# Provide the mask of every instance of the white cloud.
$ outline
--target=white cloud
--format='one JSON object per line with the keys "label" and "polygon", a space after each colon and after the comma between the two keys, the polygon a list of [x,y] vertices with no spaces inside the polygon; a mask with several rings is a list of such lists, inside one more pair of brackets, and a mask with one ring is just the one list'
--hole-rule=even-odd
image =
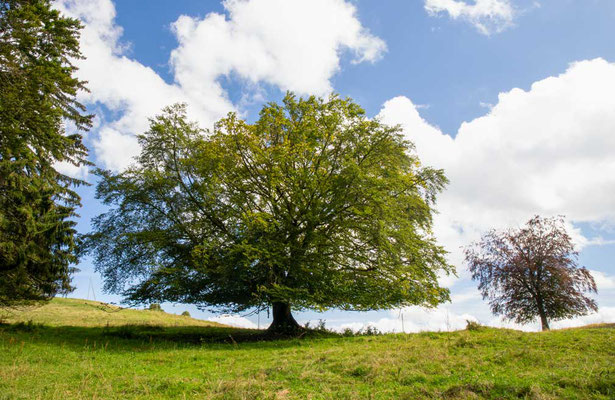
{"label": "white cloud", "polygon": [[594,270],[589,270],[594,279],[596,283],[597,288],[599,292],[603,290],[615,289],[615,277],[608,275],[603,272]]}
{"label": "white cloud", "polygon": [[[415,143],[418,155],[425,164],[444,169],[451,182],[438,201],[439,214],[435,217],[435,233],[451,253],[451,261],[461,267],[463,258],[460,248],[479,238],[487,229],[521,225],[535,213],[546,216],[562,214],[568,216],[570,230],[579,245],[599,244],[599,240],[583,238],[579,229],[573,229],[571,222],[588,222],[608,225],[615,220],[615,100],[615,65],[602,59],[573,63],[565,73],[536,82],[529,91],[515,89],[499,95],[498,103],[484,116],[462,124],[455,138],[445,134],[422,119],[413,103],[405,97],[397,97],[386,102],[379,116],[387,124],[401,124],[407,137]],[[458,268],[462,278],[468,276],[463,268]]]}
{"label": "white cloud", "polygon": [[458,305],[467,303],[472,302],[477,302],[481,301],[482,297],[480,293],[477,288],[472,288],[472,289],[461,291],[451,294],[451,303]]}
{"label": "white cloud", "polygon": [[134,136],[148,129],[148,118],[160,112],[163,107],[176,102],[186,102],[190,104],[191,117],[207,126],[233,108],[219,87],[198,93],[187,91],[179,85],[166,83],[155,71],[126,56],[127,45],[121,43],[122,28],[115,24],[115,6],[110,0],[60,0],[54,5],[67,15],[81,19],[85,26],[81,35],[81,49],[86,59],[75,62],[79,68],[78,75],[81,79],[87,80],[90,93],[80,93],[80,100],[90,105],[101,104],[120,116],[116,120],[102,122],[94,146],[97,158],[106,168],[121,169],[128,165],[140,150]]}
{"label": "white cloud", "polygon": [[357,19],[355,6],[344,0],[227,0],[223,4],[229,16],[211,12],[202,19],[185,16],[181,17],[172,25],[180,44],[173,52],[171,58],[177,81],[183,86],[198,86],[203,82],[207,83],[214,82],[220,76],[236,73],[240,77],[253,83],[265,82],[303,94],[325,94],[331,91],[330,79],[339,69],[341,51],[345,49],[354,53],[354,62],[374,61],[381,57],[386,48],[385,43],[368,32]]}
{"label": "white cloud", "polygon": [[610,245],[615,244],[615,239],[605,239],[601,236],[597,236],[590,239],[586,239],[584,243],[584,246],[599,246]]}
{"label": "white cloud", "polygon": [[[140,150],[134,136],[147,129],[149,117],[156,115],[163,107],[176,102],[186,102],[189,106],[189,117],[208,128],[218,119],[236,108],[218,81],[223,76],[236,75],[247,83],[248,91],[258,93],[258,84],[263,82],[303,93],[322,94],[331,90],[329,80],[340,69],[340,55],[345,50],[353,52],[355,62],[376,61],[382,54],[386,47],[383,41],[369,33],[357,19],[355,6],[344,0],[229,0],[223,3],[228,15],[211,13],[201,20],[187,16],[181,17],[172,25],[180,46],[172,52],[171,61],[175,83],[166,83],[154,70],[127,56],[128,45],[121,43],[122,28],[115,24],[115,8],[112,0],[60,0],[54,5],[67,15],[81,19],[85,26],[81,36],[81,48],[86,60],[77,60],[78,76],[87,81],[91,93],[81,93],[81,100],[90,105],[102,104],[118,116],[115,120],[103,122],[94,145],[97,160],[107,168],[123,169]],[[241,101],[252,97],[249,93]]]}
{"label": "white cloud", "polygon": [[248,319],[244,317],[237,315],[233,315],[225,314],[218,316],[209,318],[206,320],[210,321],[232,326],[236,327],[252,329],[257,329],[257,325]]}
{"label": "white cloud", "polygon": [[69,162],[64,161],[54,163],[54,168],[60,173],[73,178],[84,180],[86,180],[89,174],[89,166],[76,166]]}
{"label": "white cloud", "polygon": [[476,317],[470,314],[464,313],[458,314],[452,311],[447,307],[443,306],[435,309],[428,309],[417,307],[410,307],[399,310],[393,310],[389,311],[389,317],[382,318],[376,321],[345,323],[331,328],[337,331],[342,331],[349,328],[355,332],[370,327],[376,328],[381,332],[404,332],[408,333],[426,331],[451,331],[465,329],[467,321],[479,321]]}
{"label": "white cloud", "polygon": [[136,137],[129,133],[123,133],[109,126],[104,126],[99,132],[99,138],[94,144],[94,148],[98,159],[103,160],[107,168],[114,170],[121,170],[129,166],[132,161],[134,156],[140,153],[140,147]]}
{"label": "white cloud", "polygon": [[495,32],[499,32],[512,25],[516,12],[509,0],[474,0],[474,4],[461,0],[425,0],[425,8],[430,15],[439,15],[443,13],[447,13],[451,19],[460,19],[468,21],[477,28],[480,33],[487,35]]}
{"label": "white cloud", "polygon": [[[466,309],[473,309],[472,313],[460,312],[456,311],[453,306],[441,306],[435,309],[427,309],[416,307],[411,307],[400,310],[389,310],[389,316],[373,321],[344,323],[327,327],[339,332],[349,328],[354,331],[364,330],[368,327],[376,328],[381,332],[403,332],[410,333],[414,332],[433,331],[445,332],[465,329],[468,321],[474,321],[482,325],[499,328],[506,328],[527,331],[541,331],[539,320],[523,325],[495,316],[490,315],[485,305],[477,304],[466,305]],[[583,326],[591,324],[610,323],[615,322],[615,307],[601,307],[598,312],[579,317],[557,321],[550,321],[551,329],[558,329]],[[403,323],[401,317],[403,313]]]}
{"label": "white cloud", "polygon": [[553,329],[557,329],[582,326],[591,324],[610,323],[615,322],[615,307],[601,307],[597,313],[590,314],[585,316],[560,321],[556,321],[550,324]]}

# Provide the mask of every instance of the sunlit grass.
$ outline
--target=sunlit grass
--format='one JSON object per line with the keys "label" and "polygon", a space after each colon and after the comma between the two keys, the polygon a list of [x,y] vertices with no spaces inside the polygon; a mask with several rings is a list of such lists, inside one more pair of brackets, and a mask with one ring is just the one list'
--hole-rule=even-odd
{"label": "sunlit grass", "polygon": [[43,306],[11,310],[0,310],[0,318],[9,323],[26,322],[31,322],[54,326],[85,326],[89,327],[100,326],[140,325],[144,324],[162,326],[223,326],[214,322],[199,320],[184,316],[155,311],[130,309],[90,300],[63,298],[56,298]]}
{"label": "sunlit grass", "polygon": [[167,399],[171,398],[228,399],[408,399],[422,398],[471,399],[477,398],[578,399],[615,399],[615,328],[606,326],[538,333],[527,333],[510,330],[483,328],[471,331],[345,337],[329,334],[307,335],[300,339],[250,342],[230,339],[255,335],[254,331],[217,327],[168,325],[164,328],[149,325],[123,326],[118,323],[84,326],[39,325],[38,324],[3,325],[0,329],[0,399]]}

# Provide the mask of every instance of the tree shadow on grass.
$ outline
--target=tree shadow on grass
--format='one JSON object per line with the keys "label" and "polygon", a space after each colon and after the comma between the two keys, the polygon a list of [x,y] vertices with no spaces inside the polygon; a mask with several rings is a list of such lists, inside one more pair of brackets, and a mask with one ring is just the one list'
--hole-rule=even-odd
{"label": "tree shadow on grass", "polygon": [[145,351],[154,348],[170,348],[204,346],[215,348],[233,346],[239,349],[247,349],[256,347],[277,348],[285,348],[299,346],[306,340],[321,338],[340,337],[338,334],[314,330],[307,330],[295,335],[284,335],[272,333],[266,330],[247,329],[226,327],[209,327],[195,326],[165,327],[153,325],[133,325],[92,327],[70,326],[52,326],[27,322],[29,323],[0,324],[0,337],[5,336],[11,337],[15,340],[33,343],[43,343],[47,345],[55,345],[70,346],[81,349],[85,346],[103,346],[111,351]]}

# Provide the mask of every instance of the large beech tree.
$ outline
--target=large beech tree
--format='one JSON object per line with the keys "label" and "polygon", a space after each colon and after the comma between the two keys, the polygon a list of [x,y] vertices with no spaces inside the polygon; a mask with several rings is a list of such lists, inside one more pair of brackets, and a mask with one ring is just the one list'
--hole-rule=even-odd
{"label": "large beech tree", "polygon": [[434,306],[448,299],[448,290],[438,286],[437,275],[454,271],[445,259],[445,252],[430,233],[435,196],[447,182],[442,171],[422,166],[413,151],[412,145],[401,136],[398,129],[367,118],[357,104],[334,96],[329,99],[298,99],[289,93],[281,104],[266,104],[257,121],[251,125],[231,114],[217,123],[212,131],[204,131],[186,120],[184,105],[174,105],[152,120],[150,130],[138,137],[143,150],[133,166],[120,173],[104,171],[96,195],[111,209],[95,219],[88,244],[108,291],[124,293],[128,302],[141,303],[167,301],[189,303],[231,311],[272,307],[274,321],[269,329],[278,331],[299,329],[290,310],[333,308],[367,310],[413,305]]}
{"label": "large beech tree", "polygon": [[520,323],[528,323],[539,317],[544,331],[549,329],[549,321],[584,315],[597,309],[596,301],[586,296],[584,292],[596,292],[596,285],[589,271],[584,267],[578,267],[577,254],[571,239],[566,230],[563,217],[547,218],[536,216],[529,220],[525,227],[500,231],[493,230],[484,235],[480,241],[466,248],[465,257],[470,269],[473,279],[477,280],[484,299],[488,299],[492,312]]}
{"label": "large beech tree", "polygon": [[[78,166],[88,165],[86,148],[83,144],[80,132],[90,127],[92,117],[84,113],[84,108],[76,99],[77,92],[85,89],[84,83],[75,77],[76,68],[71,61],[81,57],[79,49],[80,21],[65,17],[52,8],[49,0],[0,0],[0,306],[29,303],[49,299],[59,292],[71,291],[70,279],[72,264],[76,262],[75,211],[81,200],[73,188],[85,182],[62,174],[56,168],[58,161]],[[71,126],[71,133],[65,131],[67,121]]]}

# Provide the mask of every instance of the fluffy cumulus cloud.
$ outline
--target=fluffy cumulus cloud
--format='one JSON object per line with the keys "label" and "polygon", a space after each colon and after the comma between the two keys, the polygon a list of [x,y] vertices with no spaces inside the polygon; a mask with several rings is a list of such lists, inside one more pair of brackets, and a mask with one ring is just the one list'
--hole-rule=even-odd
{"label": "fluffy cumulus cloud", "polygon": [[362,323],[358,322],[342,324],[332,328],[339,331],[350,329],[354,331],[364,330],[370,327],[374,328],[381,332],[406,332],[404,333],[427,331],[451,331],[464,329],[468,321],[472,321],[477,322],[477,318],[467,313],[457,314],[445,307],[441,307],[436,309],[427,309],[416,307],[411,307],[400,310],[390,310],[389,316],[373,321]]}
{"label": "fluffy cumulus cloud", "polygon": [[[516,89],[500,94],[496,105],[484,116],[462,124],[454,138],[444,133],[424,120],[411,100],[405,97],[396,97],[386,102],[379,115],[384,123],[400,124],[406,136],[415,143],[417,152],[425,164],[444,169],[451,183],[440,197],[438,204],[439,213],[434,220],[436,237],[451,251],[450,260],[457,266],[460,277],[467,282],[469,275],[464,267],[461,247],[475,241],[488,229],[520,226],[533,215],[565,215],[578,246],[609,244],[600,238],[586,238],[574,224],[581,222],[593,223],[597,226],[611,226],[615,220],[615,99],[615,65],[600,58],[572,64],[563,74],[535,82],[529,90]],[[612,309],[602,308],[598,314],[561,323],[565,327],[587,321],[613,320]],[[605,272],[593,271],[600,291],[613,289],[615,278]],[[462,298],[453,289],[453,304]],[[479,307],[480,301],[476,299],[471,308]],[[613,265],[599,266],[608,271]],[[496,319],[487,323],[500,324]]]}
{"label": "fluffy cumulus cloud", "polygon": [[339,69],[341,52],[345,49],[353,53],[354,62],[375,61],[380,58],[386,47],[382,40],[370,34],[357,19],[355,6],[344,0],[228,0],[223,3],[228,15],[212,13],[201,19],[185,16],[180,17],[173,25],[180,46],[173,51],[171,60],[178,82],[183,85],[213,82],[219,76],[234,73],[240,77],[253,83],[264,82],[304,94],[325,94],[331,91],[330,79]]}
{"label": "fluffy cumulus cloud", "polygon": [[[139,148],[135,135],[147,129],[148,118],[159,112],[163,107],[175,102],[187,102],[191,104],[195,116],[200,122],[209,123],[215,118],[232,108],[229,102],[215,93],[203,93],[204,99],[194,99],[189,97],[181,86],[167,83],[153,70],[126,56],[127,48],[121,43],[122,29],[115,24],[115,6],[110,0],[61,0],[54,4],[64,13],[83,21],[84,27],[81,37],[81,49],[86,59],[76,61],[79,68],[78,76],[88,82],[89,93],[80,93],[80,100],[94,107],[102,104],[118,118],[108,121],[104,119],[104,114],[97,112],[98,139],[93,143],[97,160],[107,168],[118,170],[127,166],[138,152]],[[203,107],[204,102],[211,103],[210,107]]]}
{"label": "fluffy cumulus cloud", "polygon": [[509,0],[476,0],[472,3],[469,3],[464,0],[425,0],[425,8],[430,15],[436,15],[447,14],[452,19],[458,19],[467,21],[476,27],[481,34],[489,35],[495,32],[499,32],[512,25],[515,15],[515,10]]}
{"label": "fluffy cumulus cloud", "polygon": [[90,105],[104,105],[115,118],[108,121],[102,118],[94,146],[96,157],[101,166],[119,170],[126,167],[139,150],[135,135],[147,129],[148,119],[158,113],[163,107],[176,102],[188,103],[190,117],[205,127],[236,108],[219,82],[220,77],[233,75],[243,79],[252,89],[263,82],[303,93],[323,94],[332,89],[328,81],[340,69],[340,56],[344,50],[354,54],[354,62],[375,61],[381,56],[386,47],[383,41],[369,33],[357,19],[355,6],[344,0],[229,0],[223,3],[228,15],[211,13],[202,19],[182,16],[172,25],[180,46],[172,52],[171,61],[174,73],[174,83],[167,83],[152,69],[127,56],[127,46],[121,42],[122,28],[115,23],[115,8],[112,0],[60,0],[54,4],[65,14],[81,19],[85,25],[81,40],[81,47],[86,59],[78,61],[80,79],[88,80],[89,93],[81,93],[81,100]]}
{"label": "fluffy cumulus cloud", "polygon": [[615,289],[615,276],[611,276],[603,272],[594,270],[590,270],[591,273],[596,283],[598,291],[611,290]]}
{"label": "fluffy cumulus cloud", "polygon": [[61,162],[56,162],[54,166],[59,173],[78,179],[86,180],[89,174],[88,166],[76,166],[69,162],[63,161]]}
{"label": "fluffy cumulus cloud", "polygon": [[[515,89],[499,95],[498,103],[484,116],[462,124],[455,138],[444,133],[421,118],[416,106],[406,97],[393,98],[385,103],[379,115],[385,123],[401,125],[407,137],[415,143],[419,155],[425,164],[445,169],[451,183],[442,195],[438,206],[440,213],[435,219],[437,234],[454,250],[490,227],[516,226],[535,214],[548,215],[564,214],[573,222],[611,223],[615,221],[615,134],[615,97],[611,96],[615,88],[615,65],[602,59],[573,63],[565,73],[536,82],[529,90]],[[578,236],[579,244],[599,244],[601,240],[593,241]]]}

